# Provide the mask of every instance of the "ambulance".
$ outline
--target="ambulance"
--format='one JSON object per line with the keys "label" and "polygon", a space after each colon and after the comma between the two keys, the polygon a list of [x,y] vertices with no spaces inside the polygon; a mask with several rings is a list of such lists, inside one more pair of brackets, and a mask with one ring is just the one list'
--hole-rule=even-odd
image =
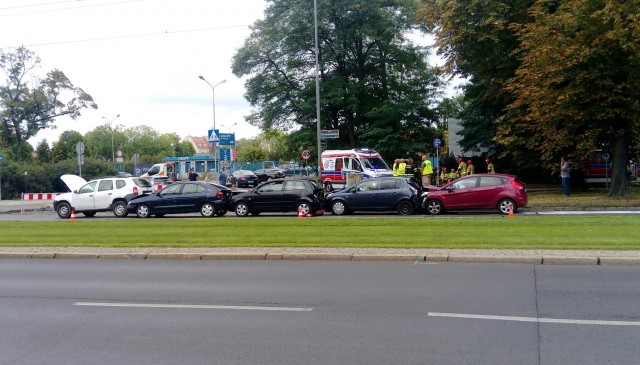
{"label": "ambulance", "polygon": [[321,179],[326,190],[333,190],[334,186],[346,186],[349,174],[360,175],[363,179],[378,177],[393,176],[393,172],[377,151],[366,148],[359,148],[347,150],[328,150],[321,153]]}

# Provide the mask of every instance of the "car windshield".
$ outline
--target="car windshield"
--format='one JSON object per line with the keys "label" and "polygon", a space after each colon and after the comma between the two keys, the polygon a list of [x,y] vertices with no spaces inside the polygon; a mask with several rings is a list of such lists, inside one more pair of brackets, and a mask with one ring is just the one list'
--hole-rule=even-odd
{"label": "car windshield", "polygon": [[377,157],[373,157],[369,158],[362,158],[361,161],[363,162],[364,168],[369,169],[386,169],[388,170],[389,168],[385,161],[381,158]]}
{"label": "car windshield", "polygon": [[151,187],[152,185],[145,179],[138,178],[134,178],[132,179],[137,186],[144,187]]}

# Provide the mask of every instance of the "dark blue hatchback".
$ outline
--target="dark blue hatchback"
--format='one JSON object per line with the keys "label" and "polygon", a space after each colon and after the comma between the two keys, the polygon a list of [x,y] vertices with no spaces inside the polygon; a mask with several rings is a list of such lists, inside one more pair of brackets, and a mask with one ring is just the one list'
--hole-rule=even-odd
{"label": "dark blue hatchback", "polygon": [[365,180],[348,188],[331,193],[326,198],[326,206],[333,214],[340,215],[349,213],[355,211],[396,211],[402,215],[407,215],[414,214],[416,210],[420,207],[419,198],[420,187],[409,178],[401,177],[383,177],[381,178],[373,178]]}

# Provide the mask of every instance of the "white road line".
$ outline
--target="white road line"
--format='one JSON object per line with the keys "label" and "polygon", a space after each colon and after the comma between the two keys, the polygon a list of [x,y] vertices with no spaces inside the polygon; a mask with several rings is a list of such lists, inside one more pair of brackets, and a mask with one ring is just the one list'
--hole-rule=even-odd
{"label": "white road line", "polygon": [[484,315],[449,313],[445,313],[429,312],[427,316],[434,317],[465,318],[470,319],[478,319],[493,320],[525,322],[544,323],[574,324],[589,325],[623,326],[640,326],[640,321],[617,321],[595,320],[584,320],[564,319],[542,318],[528,317],[506,316]]}
{"label": "white road line", "polygon": [[199,305],[177,304],[138,303],[119,303],[97,302],[77,302],[72,305],[81,306],[106,307],[118,307],[141,308],[161,308],[165,309],[169,308],[176,309],[217,309],[240,310],[269,311],[309,312],[314,308],[290,307],[262,306],[243,306],[221,305]]}

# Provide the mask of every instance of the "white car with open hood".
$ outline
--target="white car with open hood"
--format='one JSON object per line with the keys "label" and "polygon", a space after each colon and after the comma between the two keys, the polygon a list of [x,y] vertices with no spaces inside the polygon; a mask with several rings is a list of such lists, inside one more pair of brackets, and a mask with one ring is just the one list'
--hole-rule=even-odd
{"label": "white car with open hood", "polygon": [[61,180],[67,185],[71,192],[56,196],[53,203],[54,209],[61,219],[66,219],[70,217],[72,211],[76,213],[81,213],[89,217],[94,216],[97,212],[108,211],[112,211],[116,217],[127,217],[127,205],[129,200],[136,196],[144,194],[148,194],[152,192],[152,186],[146,180],[133,177],[107,177],[92,180],[88,182],[79,176],[69,174],[61,176]]}

